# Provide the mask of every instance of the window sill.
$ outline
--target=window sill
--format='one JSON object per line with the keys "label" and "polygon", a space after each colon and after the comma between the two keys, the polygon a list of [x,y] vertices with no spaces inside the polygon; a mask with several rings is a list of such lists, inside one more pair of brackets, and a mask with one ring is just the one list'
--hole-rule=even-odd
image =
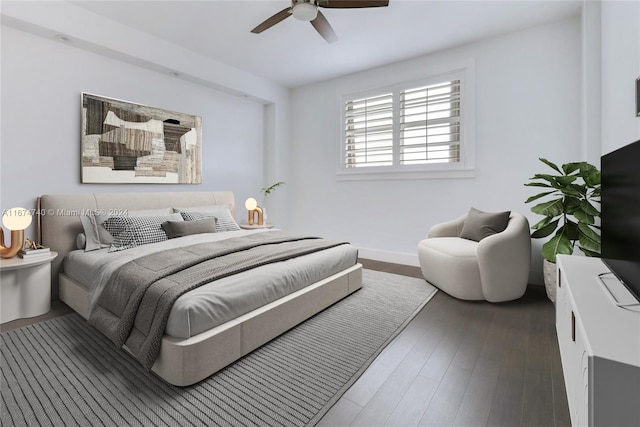
{"label": "window sill", "polygon": [[336,181],[354,181],[377,180],[408,180],[433,179],[475,178],[475,169],[459,169],[437,170],[416,170],[402,171],[397,169],[386,171],[377,170],[373,171],[369,168],[363,168],[360,170],[353,170],[347,171],[343,170],[336,172]]}

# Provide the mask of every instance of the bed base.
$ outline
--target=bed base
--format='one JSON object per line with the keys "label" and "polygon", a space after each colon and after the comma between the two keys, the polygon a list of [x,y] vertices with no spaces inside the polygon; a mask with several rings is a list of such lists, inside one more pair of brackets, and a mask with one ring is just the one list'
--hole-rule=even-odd
{"label": "bed base", "polygon": [[[362,265],[356,265],[227,323],[187,339],[178,339],[167,336],[163,338],[159,356],[151,370],[170,384],[181,386],[193,384],[207,377],[361,287],[362,281]],[[84,317],[88,317],[88,290],[65,275],[62,269],[62,262],[66,255],[76,248],[76,237],[83,229],[79,216],[90,210],[106,211],[128,209],[151,209],[175,206],[198,206],[227,205],[235,217],[235,198],[231,191],[207,191],[193,192],[180,192],[96,193],[45,195],[38,200],[38,222],[42,243],[60,254],[51,265],[52,279],[52,298],[59,298]]]}
{"label": "bed base", "polygon": [[[176,338],[164,335],[159,356],[152,368],[153,372],[169,383],[178,386],[186,386],[199,382],[233,362],[362,287],[362,265],[357,264],[349,268],[217,327],[186,339]],[[59,298],[86,319],[88,318],[89,296],[87,289],[61,273],[59,277]]]}

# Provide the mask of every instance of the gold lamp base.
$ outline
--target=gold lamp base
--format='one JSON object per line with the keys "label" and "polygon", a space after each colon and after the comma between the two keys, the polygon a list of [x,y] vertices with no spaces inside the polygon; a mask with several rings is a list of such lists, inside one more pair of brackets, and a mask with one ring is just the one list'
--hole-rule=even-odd
{"label": "gold lamp base", "polygon": [[24,243],[24,230],[11,230],[11,244],[9,247],[5,247],[4,238],[4,231],[0,226],[0,257],[5,258],[11,258],[17,255],[23,247]]}
{"label": "gold lamp base", "polygon": [[263,225],[263,210],[258,206],[257,205],[254,209],[248,210],[248,224],[250,225],[254,225],[255,221],[255,216],[257,213],[257,225]]}

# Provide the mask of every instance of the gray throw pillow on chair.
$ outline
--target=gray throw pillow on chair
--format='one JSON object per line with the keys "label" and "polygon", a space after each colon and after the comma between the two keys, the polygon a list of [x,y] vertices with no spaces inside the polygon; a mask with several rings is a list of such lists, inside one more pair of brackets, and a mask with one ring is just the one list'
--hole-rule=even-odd
{"label": "gray throw pillow on chair", "polygon": [[510,211],[502,212],[483,212],[472,207],[469,212],[464,222],[460,237],[463,238],[479,242],[486,237],[499,233],[505,230],[509,221]]}

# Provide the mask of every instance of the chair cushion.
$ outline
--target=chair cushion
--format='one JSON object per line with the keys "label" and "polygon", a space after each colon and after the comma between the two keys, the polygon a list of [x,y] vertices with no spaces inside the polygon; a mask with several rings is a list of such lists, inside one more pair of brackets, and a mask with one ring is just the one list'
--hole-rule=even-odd
{"label": "chair cushion", "polygon": [[431,239],[425,239],[420,241],[419,245],[424,246],[447,255],[457,258],[477,258],[478,243],[471,240],[463,239],[459,237],[436,237]]}
{"label": "chair cushion", "polygon": [[443,237],[441,238],[431,238],[420,241],[418,245],[418,256],[422,274],[428,282],[454,297],[469,300],[484,300],[482,290],[478,262],[476,256],[477,242],[455,237]]}
{"label": "chair cushion", "polygon": [[478,242],[491,235],[499,233],[505,230],[508,224],[510,215],[510,211],[500,212],[483,212],[472,207],[469,212],[464,222],[460,237]]}

